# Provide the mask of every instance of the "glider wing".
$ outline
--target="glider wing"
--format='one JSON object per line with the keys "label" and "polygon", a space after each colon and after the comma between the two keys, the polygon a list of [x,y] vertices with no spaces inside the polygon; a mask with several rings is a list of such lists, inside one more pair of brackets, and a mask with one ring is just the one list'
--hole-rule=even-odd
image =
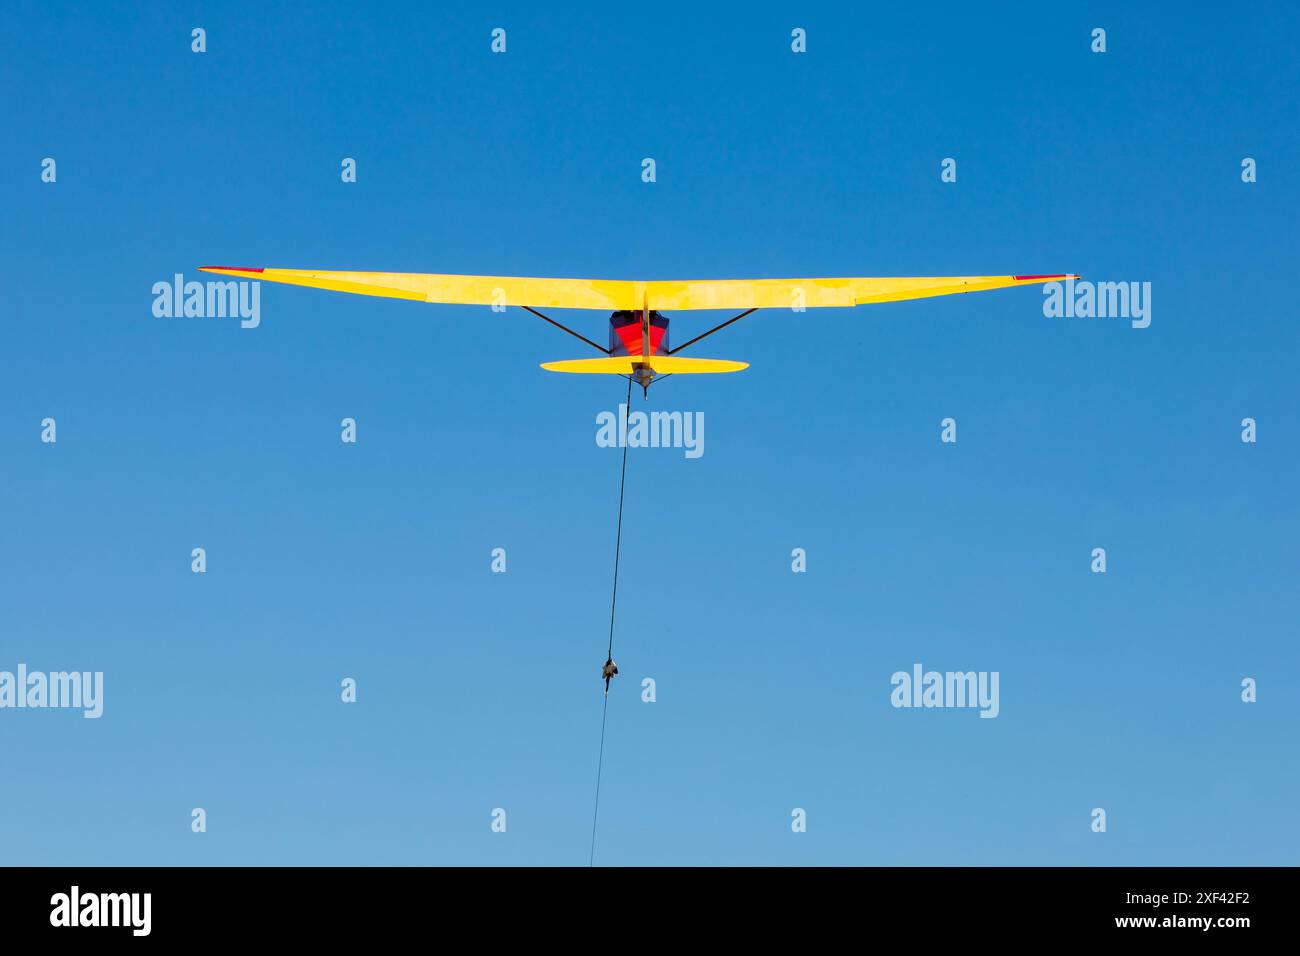
{"label": "glider wing", "polygon": [[247,279],[291,284],[352,293],[438,303],[586,309],[609,311],[641,308],[644,300],[636,295],[646,284],[627,281],[397,273],[355,272],[206,266],[199,271]]}
{"label": "glider wing", "polygon": [[666,311],[729,309],[846,307],[1058,281],[1077,277],[1068,275],[842,278],[654,281],[475,276],[435,274],[354,272],[205,266],[200,271],[240,278],[291,284],[361,294],[438,303],[517,306],[611,311],[648,309]]}
{"label": "glider wing", "polygon": [[728,309],[847,307],[1065,280],[1071,276],[1063,274],[1028,276],[888,277],[677,281],[646,283],[649,308],[664,311],[707,309]]}

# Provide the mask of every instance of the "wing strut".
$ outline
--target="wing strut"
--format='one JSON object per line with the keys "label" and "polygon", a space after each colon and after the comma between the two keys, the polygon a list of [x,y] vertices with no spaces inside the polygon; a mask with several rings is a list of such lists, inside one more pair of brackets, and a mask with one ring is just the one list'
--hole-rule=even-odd
{"label": "wing strut", "polygon": [[756,311],[758,308],[751,308],[688,341],[682,345],[669,350],[668,354],[672,355],[677,353],[717,331]]}
{"label": "wing strut", "polygon": [[528,306],[520,306],[525,310],[541,318],[554,326],[583,341],[599,351],[603,354],[608,355],[609,350],[601,346],[577,332],[567,327],[536,310]]}

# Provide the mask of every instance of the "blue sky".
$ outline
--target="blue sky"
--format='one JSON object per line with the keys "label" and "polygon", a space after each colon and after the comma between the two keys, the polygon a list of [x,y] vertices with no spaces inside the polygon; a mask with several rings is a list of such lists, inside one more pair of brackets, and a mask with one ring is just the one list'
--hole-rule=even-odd
{"label": "blue sky", "polygon": [[[1294,296],[1297,12],[1285,4],[1136,11],[1129,4],[1009,5],[993,14],[930,4],[848,9],[838,4],[457,7],[245,4],[41,4],[18,1],[3,14],[4,349],[0,349],[0,669],[104,671],[105,713],[1,710],[0,860],[18,864],[586,864],[589,843],[620,452],[595,446],[595,416],[623,398],[619,379],[549,375],[538,362],[585,356],[584,347],[530,316],[263,285],[258,329],[228,319],[154,318],[151,285],[210,262],[329,269],[644,278],[1049,273],[1152,283],[1152,323],[1044,317],[1036,287],[839,311],[760,312],[700,345],[694,354],[752,362],[744,374],[665,380],[635,407],[704,412],[707,451],[632,450],[597,862],[605,864],[1294,864],[1298,842],[1296,446]],[[1001,714],[891,708],[890,674],[913,666],[1000,672]],[[604,338],[604,314],[567,314],[585,334]],[[678,343],[716,317],[674,315]],[[358,444],[338,440],[342,417],[358,420]],[[359,681],[355,706],[338,700],[343,676]],[[492,548],[507,548],[509,572],[489,573]],[[1089,573],[1092,548],[1107,548],[1107,574]],[[42,418],[57,418],[58,444],[40,443]],[[208,573],[190,573],[191,548],[207,549]],[[952,416],[959,442],[940,444],[939,420]],[[507,29],[507,54],[489,52],[492,28]],[[791,573],[791,548],[807,549],[808,573]],[[958,182],[940,183],[942,158],[958,160]],[[358,182],[340,182],[341,158],[357,159]],[[808,53],[790,52],[792,28],[807,29]],[[1107,833],[1090,832],[1091,808],[1107,809]],[[1257,704],[1238,698],[1246,676],[1259,680]],[[208,832],[190,832],[191,808],[207,810]],[[1239,440],[1245,416],[1258,420],[1258,443]],[[57,183],[40,182],[42,158],[57,159]],[[193,27],[207,29],[207,53],[190,52]],[[1258,183],[1240,181],[1245,156],[1258,160]],[[793,807],[807,810],[807,833],[790,832]],[[1089,52],[1096,26],[1107,29],[1107,53]],[[657,183],[641,182],[642,158],[656,158]],[[490,832],[494,807],[507,810],[507,833]],[[639,700],[645,676],[657,680],[657,702]]]}

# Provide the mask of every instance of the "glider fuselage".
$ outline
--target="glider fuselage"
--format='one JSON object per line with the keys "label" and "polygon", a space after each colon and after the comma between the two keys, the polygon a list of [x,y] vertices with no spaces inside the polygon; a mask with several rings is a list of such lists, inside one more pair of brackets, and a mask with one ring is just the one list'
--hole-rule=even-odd
{"label": "glider fuselage", "polygon": [[[670,351],[668,333],[669,319],[652,309],[647,316],[640,311],[616,311],[610,317],[609,342],[609,354],[613,356],[653,356],[666,354]],[[655,377],[655,372],[647,366],[635,365],[633,373],[633,381],[645,389]]]}

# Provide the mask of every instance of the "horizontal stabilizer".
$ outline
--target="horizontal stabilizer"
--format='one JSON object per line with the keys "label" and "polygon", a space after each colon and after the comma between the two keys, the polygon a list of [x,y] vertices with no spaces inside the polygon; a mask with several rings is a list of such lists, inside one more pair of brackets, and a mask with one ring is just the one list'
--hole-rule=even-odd
{"label": "horizontal stabilizer", "polygon": [[748,367],[748,363],[726,360],[691,358],[668,355],[652,355],[647,357],[639,356],[612,356],[604,358],[578,359],[543,363],[541,367],[549,371],[590,374],[608,374],[631,375],[637,366],[649,366],[657,375],[680,374],[720,373],[740,371]]}

